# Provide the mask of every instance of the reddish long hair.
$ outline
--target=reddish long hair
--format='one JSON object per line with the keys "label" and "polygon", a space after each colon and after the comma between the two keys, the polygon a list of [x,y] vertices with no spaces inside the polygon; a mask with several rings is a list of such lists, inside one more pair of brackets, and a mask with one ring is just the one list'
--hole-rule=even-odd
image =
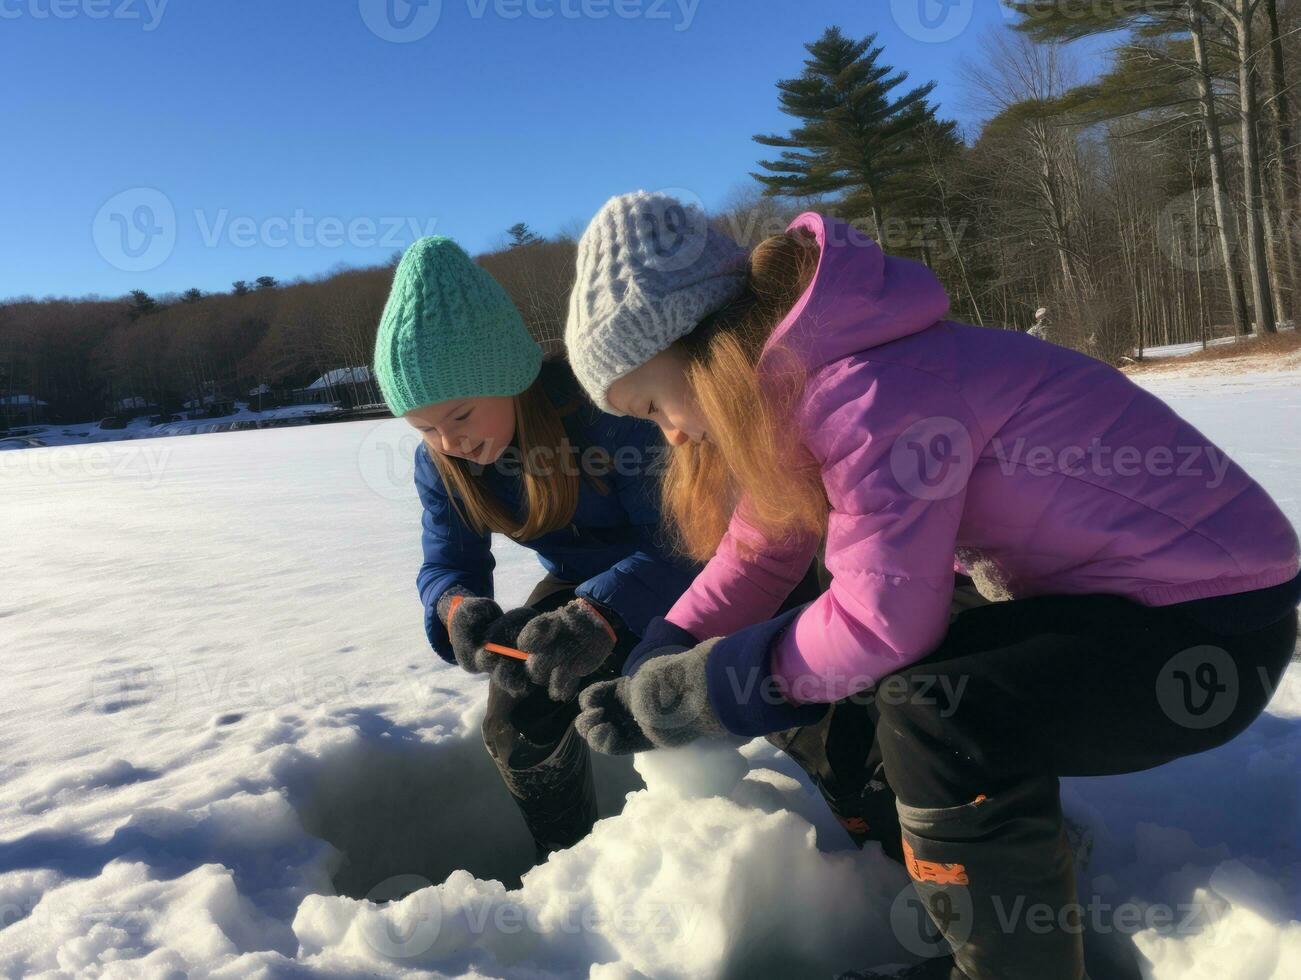
{"label": "reddish long hair", "polygon": [[663,481],[664,510],[676,536],[679,550],[701,562],[714,555],[737,505],[746,500],[746,518],[771,541],[806,534],[825,534],[828,506],[819,468],[802,448],[793,414],[803,388],[804,372],[794,358],[774,350],[771,383],[761,387],[756,368],[769,336],[809,286],[817,267],[819,251],[816,241],[803,231],[766,238],[750,255],[744,292],[726,307],[707,318],[676,344],[687,359],[687,382],[705,420],[708,440],[673,448]]}

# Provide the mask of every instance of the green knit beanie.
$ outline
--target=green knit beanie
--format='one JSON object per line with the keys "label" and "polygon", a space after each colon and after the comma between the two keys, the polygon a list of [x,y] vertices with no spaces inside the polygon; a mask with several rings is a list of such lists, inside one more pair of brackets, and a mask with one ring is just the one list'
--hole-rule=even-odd
{"label": "green knit beanie", "polygon": [[375,374],[388,407],[396,417],[423,406],[452,399],[486,396],[513,396],[527,389],[539,373],[543,352],[527,331],[519,312],[500,285],[450,238],[436,236],[420,239],[409,247],[399,264],[379,326],[375,352]]}

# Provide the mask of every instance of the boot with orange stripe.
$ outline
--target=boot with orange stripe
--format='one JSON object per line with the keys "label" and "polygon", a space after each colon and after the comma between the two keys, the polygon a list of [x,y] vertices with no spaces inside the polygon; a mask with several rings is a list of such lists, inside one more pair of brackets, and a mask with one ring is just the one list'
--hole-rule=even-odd
{"label": "boot with orange stripe", "polygon": [[1085,980],[1080,908],[1077,900],[1071,850],[1063,826],[1056,777],[1040,777],[955,807],[925,808],[898,803],[906,868],[928,913],[954,954],[950,980]]}

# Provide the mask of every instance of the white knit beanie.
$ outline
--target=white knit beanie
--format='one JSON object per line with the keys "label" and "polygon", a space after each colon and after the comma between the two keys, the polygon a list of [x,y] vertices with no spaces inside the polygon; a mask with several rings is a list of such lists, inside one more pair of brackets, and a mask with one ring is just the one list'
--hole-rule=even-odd
{"label": "white knit beanie", "polygon": [[576,282],[571,296],[565,338],[569,362],[592,401],[606,412],[621,415],[606,399],[610,386],[692,331],[704,318],[740,296],[745,284],[748,253],[733,240],[710,225],[701,207],[661,192],[639,191],[610,199],[592,220],[578,244]]}

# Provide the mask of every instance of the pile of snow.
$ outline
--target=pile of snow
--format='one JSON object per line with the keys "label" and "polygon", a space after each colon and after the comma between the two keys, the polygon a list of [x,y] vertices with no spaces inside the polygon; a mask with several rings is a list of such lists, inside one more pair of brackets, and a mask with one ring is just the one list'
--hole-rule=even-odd
{"label": "pile of snow", "polygon": [[[141,466],[139,442],[0,454],[5,523],[0,532],[7,694],[0,707],[0,976],[189,977],[385,976],[586,977],[820,976],[915,959],[920,940],[906,876],[875,847],[855,851],[796,766],[765,743],[718,744],[596,763],[603,819],[589,839],[533,868],[531,843],[479,740],[485,684],[438,661],[426,646],[414,590],[420,510],[409,481],[413,434],[390,420],[149,441],[160,456]],[[1086,892],[1151,961],[1157,980],[1283,980],[1301,965],[1301,861],[1296,850],[1296,774],[1301,763],[1301,679],[1293,668],[1266,715],[1230,746],[1143,774],[1064,782],[1066,809],[1096,836]],[[1164,396],[1238,459],[1301,521],[1301,401],[1296,376],[1289,385],[1236,391],[1196,384]],[[531,553],[498,539],[496,580],[504,602],[519,602],[542,573]]]}

